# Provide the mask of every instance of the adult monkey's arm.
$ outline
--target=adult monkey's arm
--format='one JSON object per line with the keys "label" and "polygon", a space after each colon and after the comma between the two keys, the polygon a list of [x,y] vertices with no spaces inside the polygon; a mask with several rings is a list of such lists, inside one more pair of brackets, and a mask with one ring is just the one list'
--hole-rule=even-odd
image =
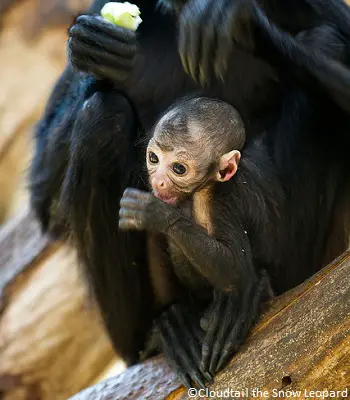
{"label": "adult monkey's arm", "polygon": [[[32,205],[38,216],[44,229],[48,228],[50,224],[51,204],[58,198],[63,181],[67,162],[69,158],[68,153],[69,141],[78,112],[82,109],[84,102],[100,88],[103,82],[98,82],[93,75],[112,78],[106,71],[104,62],[106,58],[119,57],[119,48],[131,54],[135,41],[134,32],[118,28],[111,24],[96,19],[101,9],[108,0],[96,0],[88,10],[89,16],[80,16],[71,30],[68,45],[68,60],[66,68],[57,82],[52,93],[40,122],[36,130],[36,150],[31,169],[31,199]],[[96,69],[91,57],[96,54],[97,49],[100,45],[104,50],[104,57],[98,58],[100,67]],[[115,67],[111,72],[117,76],[115,80],[121,84],[128,74]],[[113,40],[113,56],[104,47],[105,43]],[[94,20],[98,26],[104,26],[101,30],[97,32]],[[129,46],[126,42],[125,34],[130,40]],[[83,42],[89,37],[89,44]],[[85,74],[80,71],[92,74]]]}
{"label": "adult monkey's arm", "polygon": [[[56,86],[37,130],[36,153],[31,168],[31,202],[45,229],[52,226],[51,219],[68,229],[83,264],[92,283],[94,293],[118,353],[128,364],[136,361],[143,340],[142,336],[149,324],[144,318],[151,309],[148,305],[149,282],[145,267],[140,271],[139,265],[144,265],[143,251],[145,247],[142,235],[124,235],[115,228],[115,217],[118,211],[118,198],[131,174],[132,163],[135,159],[135,114],[122,92],[115,90],[116,86],[104,79],[97,80],[94,75],[96,63],[89,64],[91,54],[99,48],[99,37],[108,40],[109,36],[100,30],[94,35],[96,25],[88,23],[99,20],[96,15],[82,18],[74,27],[69,44],[68,65]],[[71,61],[78,61],[80,55],[90,68],[85,69],[74,63],[77,68],[73,68]],[[96,0],[91,10],[96,14],[107,1]],[[113,56],[118,56],[118,41],[114,35]],[[125,331],[120,329],[119,320],[125,321]],[[88,38],[90,32],[91,40],[83,46],[84,38]],[[134,239],[133,251],[129,250]],[[146,312],[140,311],[140,307],[146,308]],[[105,59],[101,57],[101,67]],[[111,56],[107,51],[105,57]]]}
{"label": "adult monkey's arm", "polygon": [[64,173],[68,156],[68,146],[71,133],[78,112],[81,108],[83,103],[88,95],[88,89],[92,83],[93,79],[76,71],[68,64],[54,87],[48,102],[44,113],[36,128],[35,135],[35,151],[30,170],[31,204],[42,226],[43,230],[48,230],[51,223],[52,211],[51,206],[54,201],[58,199],[59,194],[64,177]]}

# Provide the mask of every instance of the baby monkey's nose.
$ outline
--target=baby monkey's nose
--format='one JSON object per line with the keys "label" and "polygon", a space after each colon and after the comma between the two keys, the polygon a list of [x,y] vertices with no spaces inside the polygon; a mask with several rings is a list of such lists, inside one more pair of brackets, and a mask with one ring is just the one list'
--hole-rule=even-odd
{"label": "baby monkey's nose", "polygon": [[166,189],[166,183],[164,179],[160,179],[155,178],[152,182],[152,186],[158,191],[160,191]]}

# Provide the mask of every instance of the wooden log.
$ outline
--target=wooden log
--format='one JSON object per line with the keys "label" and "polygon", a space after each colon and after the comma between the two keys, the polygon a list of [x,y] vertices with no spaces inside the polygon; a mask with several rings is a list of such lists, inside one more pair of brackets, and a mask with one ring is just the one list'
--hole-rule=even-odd
{"label": "wooden log", "polygon": [[58,243],[54,244],[41,234],[37,223],[28,211],[24,210],[22,214],[5,225],[0,231],[0,396],[2,400],[38,399],[43,400],[64,400],[83,388],[96,382],[109,364],[113,364],[116,372],[123,367],[122,363],[117,361],[109,341],[102,327],[99,315],[89,297],[74,256],[70,250]]}
{"label": "wooden log", "polygon": [[[348,251],[335,261],[306,282],[275,300],[271,305],[269,310],[252,332],[246,343],[223,372],[218,374],[209,389],[212,391],[210,398],[219,398],[222,390],[244,391],[239,398],[273,398],[286,399],[292,396],[287,390],[300,391],[300,394],[295,392],[293,398],[304,399],[314,391],[335,390],[342,391],[336,398],[350,398],[350,252]],[[76,395],[70,400],[130,400],[141,399],[164,400],[181,400],[189,398],[185,389],[180,387],[174,374],[168,367],[163,357],[157,357],[127,370],[117,377],[107,380]],[[255,387],[265,392],[266,396],[261,393],[253,393]],[[231,393],[231,398],[237,398],[238,393]],[[286,391],[278,394],[274,391],[282,390]]]}

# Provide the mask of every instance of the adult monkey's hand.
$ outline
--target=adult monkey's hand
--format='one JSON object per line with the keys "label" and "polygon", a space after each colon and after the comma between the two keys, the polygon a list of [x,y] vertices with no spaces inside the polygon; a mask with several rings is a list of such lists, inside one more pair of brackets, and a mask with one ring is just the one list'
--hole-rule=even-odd
{"label": "adult monkey's hand", "polygon": [[69,34],[70,36],[68,43],[68,56],[73,66],[83,72],[91,73],[98,78],[111,80],[119,85],[124,83],[129,77],[134,67],[136,52],[136,34],[134,31],[116,26],[99,16],[84,15],[77,18],[76,22],[70,30]]}
{"label": "adult monkey's hand", "polygon": [[249,0],[189,0],[181,12],[180,18],[179,35],[179,51],[185,71],[197,82],[202,84],[209,83],[210,79],[213,75],[222,79],[226,71],[228,61],[233,45],[236,44],[244,48],[252,45],[249,35],[249,24],[252,7],[254,2]]}

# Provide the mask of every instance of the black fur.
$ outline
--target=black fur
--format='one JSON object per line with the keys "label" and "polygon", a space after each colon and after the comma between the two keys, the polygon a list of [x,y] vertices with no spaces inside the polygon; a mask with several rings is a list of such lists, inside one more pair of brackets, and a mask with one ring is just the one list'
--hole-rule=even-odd
{"label": "black fur", "polygon": [[[140,176],[144,162],[142,148],[135,145],[151,127],[161,113],[181,96],[195,92],[227,101],[236,107],[244,120],[249,140],[264,133],[264,142],[275,165],[275,171],[286,195],[276,242],[271,244],[269,236],[275,226],[266,226],[266,232],[256,240],[256,250],[271,278],[273,289],[279,293],[301,282],[344,249],[347,243],[347,212],[349,169],[346,145],[349,141],[349,73],[348,69],[349,13],[342,0],[327,1],[327,10],[322,0],[261,0],[258,7],[254,1],[192,0],[185,6],[180,17],[180,51],[186,67],[195,79],[207,83],[203,89],[184,72],[177,49],[177,14],[166,14],[151,0],[138,0],[144,21],[136,34],[102,23],[93,16],[80,17],[71,32],[68,46],[70,62],[55,89],[37,131],[37,147],[31,170],[32,205],[45,229],[56,226],[73,237],[116,350],[129,364],[136,362],[154,318],[153,295],[147,272],[145,238],[143,233],[124,233],[117,230],[119,202],[125,187],[147,188]],[[232,22],[236,26],[234,42],[225,39],[218,48],[217,38],[227,37],[227,30],[232,28]],[[90,12],[97,13],[107,1],[96,0]],[[183,38],[197,42],[199,47],[185,45]],[[215,12],[229,5],[223,14]],[[256,315],[248,315],[247,320],[252,321]],[[237,12],[236,5],[245,7]]]}

